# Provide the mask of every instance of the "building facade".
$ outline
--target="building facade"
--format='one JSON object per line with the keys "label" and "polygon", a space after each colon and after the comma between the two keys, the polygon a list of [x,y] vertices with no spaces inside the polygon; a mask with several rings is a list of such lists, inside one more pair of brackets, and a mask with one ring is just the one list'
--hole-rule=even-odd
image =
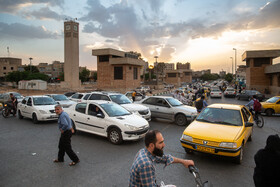
{"label": "building facade", "polygon": [[177,70],[182,69],[190,69],[190,63],[181,63],[179,62],[176,64],[176,68]]}
{"label": "building facade", "polygon": [[46,74],[47,75],[52,78],[56,78],[60,76],[60,74],[64,72],[64,63],[62,62],[57,61],[53,61],[53,63],[52,64],[44,63],[39,63],[39,65],[37,67],[40,73]]}
{"label": "building facade", "polygon": [[183,82],[184,83],[191,83],[192,81],[192,70],[188,69],[180,70],[181,69],[177,70],[167,70],[165,73],[165,79],[164,81],[168,84],[172,84],[176,86],[181,86]]}
{"label": "building facade", "polygon": [[22,64],[22,59],[17,58],[5,57],[1,57],[0,60],[0,77],[5,77],[9,73],[14,71],[18,71],[18,69]]}
{"label": "building facade", "polygon": [[140,86],[141,80],[140,76],[142,71],[143,72],[142,68],[144,67],[145,63],[142,59],[140,59],[138,54],[131,52],[125,52],[117,50],[110,48],[105,49],[98,49],[92,50],[92,55],[97,57],[97,83],[98,89],[109,90],[123,91],[135,89],[135,88]]}

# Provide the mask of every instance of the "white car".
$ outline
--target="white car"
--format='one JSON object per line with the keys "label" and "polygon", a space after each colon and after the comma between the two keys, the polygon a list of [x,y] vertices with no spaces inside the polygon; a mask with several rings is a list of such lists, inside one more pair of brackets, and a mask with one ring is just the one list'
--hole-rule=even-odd
{"label": "white car", "polygon": [[139,103],[144,105],[150,108],[152,118],[160,118],[175,121],[178,126],[186,125],[188,120],[192,121],[197,115],[197,109],[194,107],[188,106],[183,104],[183,103],[176,99],[172,97],[166,96],[152,96],[139,101]]}
{"label": "white car", "polygon": [[[141,116],[131,113],[121,106],[113,102],[101,100],[92,101],[77,103],[66,109],[64,111],[68,113],[73,123],[74,130],[78,130],[102,136],[107,137],[111,143],[116,144],[120,144],[124,140],[138,140],[144,137],[149,129],[149,123],[144,119]],[[96,107],[98,107],[100,111],[98,114],[96,111]]]}
{"label": "white car", "polygon": [[[135,101],[139,101],[146,97],[146,96],[139,92],[136,92],[136,94]],[[127,97],[131,100],[132,100],[132,95],[133,91],[128,91],[130,92],[126,92],[125,95]]]}
{"label": "white car", "polygon": [[210,97],[213,98],[213,97],[220,98],[222,97],[222,93],[220,89],[218,88],[214,88],[216,87],[212,88],[211,87]]}
{"label": "white car", "polygon": [[59,118],[58,117],[55,112],[55,106],[57,103],[51,98],[47,96],[40,95],[38,96],[28,96],[23,99],[22,102],[17,104],[18,115],[19,119],[20,119],[24,118],[22,117],[31,118],[34,124],[38,123],[40,121],[56,120]]}
{"label": "white car", "polygon": [[224,97],[235,97],[236,96],[236,92],[234,88],[230,87],[228,87],[224,92]]}
{"label": "white car", "polygon": [[90,93],[76,93],[72,95],[69,99],[75,102],[82,102],[86,100],[87,100],[87,99],[90,95]]}
{"label": "white car", "polygon": [[134,103],[127,97],[124,94],[111,92],[92,92],[90,96],[89,96],[87,100],[102,100],[111,101],[116,103],[120,105],[129,111],[133,113],[137,114],[141,116],[148,121],[152,120],[151,119],[151,112],[148,107],[147,107],[143,105]]}
{"label": "white car", "polygon": [[48,96],[52,98],[56,101],[56,103],[61,105],[63,108],[67,108],[76,103],[76,102],[69,100],[65,95],[61,94],[48,94],[45,96]]}

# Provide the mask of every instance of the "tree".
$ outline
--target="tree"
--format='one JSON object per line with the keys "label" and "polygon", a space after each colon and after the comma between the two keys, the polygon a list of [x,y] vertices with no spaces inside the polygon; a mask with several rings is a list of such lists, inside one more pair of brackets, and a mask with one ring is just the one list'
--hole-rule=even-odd
{"label": "tree", "polygon": [[94,81],[98,80],[97,79],[97,72],[94,72],[93,77]]}
{"label": "tree", "polygon": [[25,67],[24,66],[24,71],[30,72],[30,68],[31,70],[31,72],[34,73],[39,73],[39,69],[35,66],[30,65],[32,66],[29,65]]}
{"label": "tree", "polygon": [[80,78],[81,82],[85,82],[88,81],[90,73],[90,71],[88,69],[84,68],[79,74],[79,80]]}
{"label": "tree", "polygon": [[225,77],[226,78],[224,79],[230,83],[233,79],[233,75],[231,73],[227,73]]}
{"label": "tree", "polygon": [[205,74],[201,76],[201,78],[203,81],[216,80],[220,78],[221,77],[217,74]]}
{"label": "tree", "polygon": [[64,72],[61,72],[58,77],[60,80],[60,81],[64,81]]}

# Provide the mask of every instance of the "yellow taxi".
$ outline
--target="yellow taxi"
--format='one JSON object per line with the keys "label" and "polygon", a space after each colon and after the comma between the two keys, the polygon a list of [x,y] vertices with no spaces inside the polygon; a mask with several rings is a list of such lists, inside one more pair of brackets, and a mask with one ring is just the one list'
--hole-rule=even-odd
{"label": "yellow taxi", "polygon": [[262,108],[262,112],[268,114],[266,115],[271,116],[273,114],[280,114],[280,96],[277,96],[273,97],[264,102],[261,102]]}
{"label": "yellow taxi", "polygon": [[251,114],[247,108],[243,105],[223,104],[212,104],[203,110],[199,115],[184,131],[180,140],[183,147],[187,153],[191,153],[194,151],[207,153],[229,157],[233,157],[234,161],[239,164],[242,162],[243,156],[243,149],[247,141],[250,141],[252,138],[252,134],[253,118]]}

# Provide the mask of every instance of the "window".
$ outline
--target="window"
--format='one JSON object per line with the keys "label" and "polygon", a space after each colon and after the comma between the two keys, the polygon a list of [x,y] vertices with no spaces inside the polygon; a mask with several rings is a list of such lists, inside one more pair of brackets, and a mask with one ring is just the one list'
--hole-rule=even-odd
{"label": "window", "polygon": [[103,100],[110,101],[109,97],[104,95],[98,94],[92,94],[89,98],[88,100]]}
{"label": "window", "polygon": [[76,111],[81,113],[85,113],[86,109],[86,105],[88,104],[85,103],[81,103],[77,104],[75,109]]}
{"label": "window", "polygon": [[168,75],[167,73],[168,77],[176,77],[176,73],[168,73]]}
{"label": "window", "polygon": [[86,100],[89,98],[90,94],[86,94],[83,99]]}
{"label": "window", "polygon": [[134,67],[133,70],[133,74],[134,80],[137,80],[138,78],[138,71],[137,67]]}
{"label": "window", "polygon": [[269,66],[270,62],[270,58],[255,58],[254,61],[254,67],[261,67],[263,63],[264,64],[268,64]]}
{"label": "window", "polygon": [[157,99],[156,102],[157,107],[158,106],[167,107],[169,106],[165,100],[163,99]]}
{"label": "window", "polygon": [[14,67],[11,67],[11,70],[14,70]]}
{"label": "window", "polygon": [[99,62],[109,62],[109,55],[100,55],[102,56],[98,56],[99,60]]}
{"label": "window", "polygon": [[123,80],[123,67],[114,67],[114,80]]}
{"label": "window", "polygon": [[26,99],[23,99],[22,102],[22,104],[26,104],[27,100],[26,102]]}
{"label": "window", "polygon": [[32,106],[32,101],[30,97],[27,102],[27,105]]}
{"label": "window", "polygon": [[3,67],[3,70],[6,70],[6,67]]}
{"label": "window", "polygon": [[97,106],[93,104],[90,104],[88,108],[88,115],[96,116],[96,108]]}
{"label": "window", "polygon": [[149,98],[142,103],[146,104],[155,105],[156,103],[157,98]]}

